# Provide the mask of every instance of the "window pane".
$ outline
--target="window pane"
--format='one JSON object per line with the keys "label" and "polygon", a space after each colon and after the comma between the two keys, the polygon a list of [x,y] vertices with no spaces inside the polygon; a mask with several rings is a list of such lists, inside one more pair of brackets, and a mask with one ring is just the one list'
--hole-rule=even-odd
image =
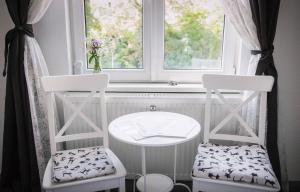
{"label": "window pane", "polygon": [[91,53],[93,51],[91,42],[95,40],[97,52],[102,68],[111,69],[121,68],[124,69],[136,69],[143,68],[142,64],[143,52],[142,38],[143,28],[142,26],[143,16],[142,0],[85,0],[85,10],[86,26],[88,67],[93,68],[95,61]]}
{"label": "window pane", "polygon": [[165,58],[164,69],[220,69],[222,66],[221,62],[222,52],[223,27],[224,25],[224,14],[218,0],[165,0],[165,44],[164,42],[165,50]]}

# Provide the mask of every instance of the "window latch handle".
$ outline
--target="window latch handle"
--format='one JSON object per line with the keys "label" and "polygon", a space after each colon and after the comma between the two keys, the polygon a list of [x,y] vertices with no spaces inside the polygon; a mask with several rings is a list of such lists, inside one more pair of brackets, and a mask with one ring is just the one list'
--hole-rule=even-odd
{"label": "window latch handle", "polygon": [[168,84],[170,86],[174,86],[178,85],[178,82],[176,81],[169,81]]}

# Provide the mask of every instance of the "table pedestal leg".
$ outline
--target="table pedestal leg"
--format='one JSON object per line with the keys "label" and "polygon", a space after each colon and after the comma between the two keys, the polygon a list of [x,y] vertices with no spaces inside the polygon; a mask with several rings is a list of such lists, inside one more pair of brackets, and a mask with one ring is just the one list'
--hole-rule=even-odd
{"label": "table pedestal leg", "polygon": [[141,152],[142,150],[142,174],[144,177],[144,192],[146,192],[146,161],[145,152],[145,148],[143,145]]}
{"label": "table pedestal leg", "polygon": [[174,148],[174,173],[173,178],[174,186],[182,186],[186,188],[189,192],[191,192],[190,188],[186,185],[182,183],[177,183],[176,180],[176,175],[177,161],[177,145],[175,145]]}
{"label": "table pedestal leg", "polygon": [[176,168],[177,164],[177,145],[175,145],[174,148],[174,170],[173,181],[175,185],[176,183],[176,170],[177,166]]}

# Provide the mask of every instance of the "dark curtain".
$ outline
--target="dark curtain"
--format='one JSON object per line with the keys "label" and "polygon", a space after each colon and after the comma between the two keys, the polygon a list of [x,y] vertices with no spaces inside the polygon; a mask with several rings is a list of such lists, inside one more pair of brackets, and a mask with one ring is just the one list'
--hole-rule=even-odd
{"label": "dark curtain", "polygon": [[277,139],[278,137],[277,104],[278,96],[277,91],[278,93],[277,82],[278,76],[276,68],[274,64],[273,55],[273,43],[275,35],[278,15],[280,3],[280,0],[274,0],[270,1],[266,0],[249,0],[250,2],[253,20],[255,24],[257,29],[257,33],[261,48],[261,50],[253,50],[251,54],[261,54],[261,58],[259,61],[257,68],[256,75],[268,75],[273,76],[275,80],[274,85],[272,91],[268,93],[267,100],[267,147],[269,156],[274,170],[279,181],[281,181],[280,166],[278,147]]}
{"label": "dark curtain", "polygon": [[3,75],[7,75],[6,84],[5,112],[4,123],[3,148],[2,171],[0,181],[0,192],[34,192],[41,191],[39,175],[32,127],[30,107],[25,76],[24,69],[24,51],[25,35],[33,36],[31,25],[26,25],[30,0],[5,0],[11,17],[16,27],[6,34],[5,59],[5,67]]}

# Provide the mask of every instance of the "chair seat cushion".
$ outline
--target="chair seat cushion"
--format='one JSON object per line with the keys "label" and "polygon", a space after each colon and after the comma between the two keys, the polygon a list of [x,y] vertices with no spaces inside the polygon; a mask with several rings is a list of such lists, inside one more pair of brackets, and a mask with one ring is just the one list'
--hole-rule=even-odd
{"label": "chair seat cushion", "polygon": [[112,174],[115,172],[115,168],[113,164],[108,155],[103,147],[93,147],[87,148],[78,149],[63,151],[58,152],[52,156],[52,163],[53,167],[52,182],[62,182],[78,180],[91,178],[101,176]]}
{"label": "chair seat cushion", "polygon": [[222,146],[210,144],[200,144],[198,148],[198,153],[195,160],[193,168],[193,176],[195,177],[219,180],[232,181],[237,182],[241,182],[271,187],[276,188],[280,188],[279,184],[272,168],[267,152],[263,147],[259,145],[243,146]]}

